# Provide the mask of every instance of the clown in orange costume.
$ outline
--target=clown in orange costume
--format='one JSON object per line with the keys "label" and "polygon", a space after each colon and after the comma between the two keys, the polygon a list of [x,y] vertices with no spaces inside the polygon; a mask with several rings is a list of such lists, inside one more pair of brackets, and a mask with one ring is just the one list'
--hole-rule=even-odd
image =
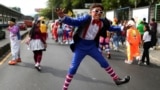
{"label": "clown in orange costume", "polygon": [[138,59],[139,61],[140,57],[140,50],[141,36],[139,32],[136,28],[135,26],[135,22],[134,22],[132,20],[128,21],[128,24],[127,24],[129,28],[127,31],[126,41],[127,39],[126,43],[127,49],[127,60],[125,60],[125,63],[129,64],[133,64],[132,63],[134,59],[135,56],[137,60]]}
{"label": "clown in orange costume", "polygon": [[55,22],[52,26],[52,37],[57,43],[58,41],[58,36],[57,31],[59,23],[58,19],[57,21],[56,19]]}

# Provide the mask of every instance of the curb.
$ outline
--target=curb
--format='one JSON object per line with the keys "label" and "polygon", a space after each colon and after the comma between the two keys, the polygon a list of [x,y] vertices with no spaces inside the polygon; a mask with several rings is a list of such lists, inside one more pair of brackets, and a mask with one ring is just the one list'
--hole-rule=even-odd
{"label": "curb", "polygon": [[[10,50],[10,43],[8,43],[2,47],[0,47],[0,59],[3,58]],[[0,60],[0,61],[1,61],[2,60]]]}

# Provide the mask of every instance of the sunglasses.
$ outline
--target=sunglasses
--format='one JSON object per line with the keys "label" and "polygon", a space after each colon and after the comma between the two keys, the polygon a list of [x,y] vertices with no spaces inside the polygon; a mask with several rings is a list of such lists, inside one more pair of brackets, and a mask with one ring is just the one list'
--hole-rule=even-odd
{"label": "sunglasses", "polygon": [[103,14],[103,11],[101,10],[91,10],[94,12],[98,14]]}

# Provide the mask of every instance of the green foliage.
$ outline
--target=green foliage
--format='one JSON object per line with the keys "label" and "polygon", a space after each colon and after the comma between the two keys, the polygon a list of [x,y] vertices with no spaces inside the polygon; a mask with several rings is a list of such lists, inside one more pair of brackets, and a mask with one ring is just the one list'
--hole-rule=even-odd
{"label": "green foliage", "polygon": [[85,0],[71,0],[71,1],[73,8],[84,8],[85,6],[84,7]]}
{"label": "green foliage", "polygon": [[39,14],[40,16],[44,16],[48,18],[51,18],[52,16],[53,15],[49,13],[52,13],[50,8],[44,8],[46,9],[42,9]]}
{"label": "green foliage", "polygon": [[118,2],[121,0],[102,0],[102,4],[106,10],[109,10],[118,8],[120,3]]}
{"label": "green foliage", "polygon": [[47,4],[47,8],[54,9],[55,10],[57,8],[61,7],[63,5],[63,1],[65,0],[48,0]]}
{"label": "green foliage", "polygon": [[63,0],[62,4],[63,3],[61,6],[63,9],[64,7],[67,14],[68,11],[72,11],[72,4],[70,0]]}
{"label": "green foliage", "polygon": [[14,7],[10,8],[18,12],[21,12],[21,8],[17,7]]}
{"label": "green foliage", "polygon": [[152,4],[160,3],[160,0],[48,0],[47,4],[47,8],[41,11],[40,14],[41,15],[42,15],[51,19],[52,17],[52,12],[55,15],[54,16],[54,18],[58,18],[57,17],[55,12],[54,13],[53,12],[56,8],[60,7],[65,8],[66,12],[65,10],[66,14],[68,11],[71,11],[71,13],[73,8],[80,9],[86,8],[85,7],[85,3],[102,3],[102,6],[103,4],[105,10],[112,10],[114,9],[128,7],[133,8],[137,7],[146,6]]}

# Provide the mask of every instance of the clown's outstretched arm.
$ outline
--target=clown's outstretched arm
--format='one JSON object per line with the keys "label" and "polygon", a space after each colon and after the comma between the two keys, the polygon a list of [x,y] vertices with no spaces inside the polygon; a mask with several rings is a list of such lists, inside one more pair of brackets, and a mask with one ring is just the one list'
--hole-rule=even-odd
{"label": "clown's outstretched arm", "polygon": [[119,26],[117,26],[111,25],[109,29],[109,31],[116,32],[118,31],[119,33],[121,31],[121,27]]}

